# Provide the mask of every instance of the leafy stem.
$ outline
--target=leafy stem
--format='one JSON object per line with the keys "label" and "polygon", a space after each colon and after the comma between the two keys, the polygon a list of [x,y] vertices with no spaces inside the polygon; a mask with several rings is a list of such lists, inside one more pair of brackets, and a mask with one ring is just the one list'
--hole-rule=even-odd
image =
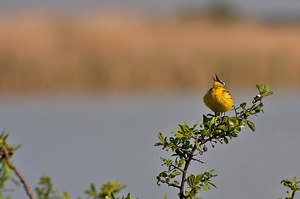
{"label": "leafy stem", "polygon": [[[287,192],[288,194],[288,196],[283,199],[294,199],[296,191],[299,191],[300,189],[299,185],[300,181],[297,181],[296,179],[296,175],[295,177],[288,179],[282,180],[281,182],[284,186],[289,188],[291,190]],[[284,198],[280,198],[278,199],[282,199]]]}
{"label": "leafy stem", "polygon": [[230,140],[237,137],[243,127],[247,125],[252,131],[255,131],[255,126],[253,122],[249,120],[249,116],[256,115],[261,112],[263,112],[263,98],[272,94],[268,85],[261,84],[256,86],[258,90],[259,94],[254,97],[251,104],[248,108],[246,102],[241,103],[238,107],[234,107],[234,116],[226,116],[220,113],[213,115],[209,114],[203,115],[202,124],[198,120],[192,127],[186,122],[183,124],[178,125],[178,130],[173,131],[170,137],[164,137],[160,131],[158,135],[159,142],[154,145],[159,146],[164,150],[171,151],[171,156],[168,158],[161,158],[162,162],[166,169],[157,175],[157,185],[165,184],[179,189],[178,195],[180,199],[193,199],[199,191],[204,191],[216,186],[211,182],[211,178],[215,177],[214,170],[207,171],[196,175],[187,173],[192,162],[193,161],[204,163],[199,157],[208,150],[207,144],[209,143],[213,148],[217,143],[228,144]]}

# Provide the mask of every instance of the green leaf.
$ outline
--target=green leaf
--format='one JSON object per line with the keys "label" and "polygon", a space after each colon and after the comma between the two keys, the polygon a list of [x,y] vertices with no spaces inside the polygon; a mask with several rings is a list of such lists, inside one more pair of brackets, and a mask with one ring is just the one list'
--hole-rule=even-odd
{"label": "green leaf", "polygon": [[122,199],[132,199],[131,194],[129,192],[125,198],[123,195]]}
{"label": "green leaf", "polygon": [[254,123],[249,120],[248,119],[247,124],[252,131],[254,132],[255,131],[255,127]]}
{"label": "green leaf", "polygon": [[184,137],[184,135],[178,132],[174,131],[173,133],[178,139],[179,137],[179,139]]}
{"label": "green leaf", "polygon": [[205,191],[209,190],[210,188],[209,184],[207,183],[209,182],[204,182],[203,187],[202,185],[202,190]]}
{"label": "green leaf", "polygon": [[171,184],[175,185],[179,185],[180,183],[180,182],[176,180]]}
{"label": "green leaf", "polygon": [[161,172],[159,175],[159,176],[164,178],[168,176],[169,175],[165,172]]}
{"label": "green leaf", "polygon": [[262,95],[265,96],[263,97],[268,96],[273,94],[273,91],[269,91],[267,92],[266,92]]}
{"label": "green leaf", "polygon": [[6,159],[2,159],[2,161],[1,162],[4,167],[6,173],[9,175],[13,173],[13,171],[7,162]]}
{"label": "green leaf", "polygon": [[164,143],[164,138],[161,132],[158,133],[158,138],[160,141],[160,142]]}
{"label": "green leaf", "polygon": [[111,196],[109,197],[115,198],[114,195],[115,194],[119,192],[119,191],[125,187],[126,186],[122,184],[117,180],[112,180],[112,181],[105,183],[101,186],[100,192],[100,196],[101,198],[105,198],[105,196]]}
{"label": "green leaf", "polygon": [[209,122],[209,126],[211,126],[215,124],[217,120],[217,117],[212,117],[210,121]]}
{"label": "green leaf", "polygon": [[208,182],[208,184],[216,189],[217,189],[217,186],[214,184],[210,182]]}
{"label": "green leaf", "polygon": [[256,86],[258,90],[260,95],[261,94],[263,96],[268,96],[274,93],[271,91],[270,92],[270,87],[268,85],[264,84],[260,84],[256,85]]}
{"label": "green leaf", "polygon": [[172,160],[168,159],[163,159],[162,157],[162,160],[168,167],[171,166]]}
{"label": "green leaf", "polygon": [[260,90],[261,85],[259,84],[257,84],[256,87],[258,90],[259,92]]}
{"label": "green leaf", "polygon": [[240,104],[240,106],[242,109],[246,109],[245,108],[247,104],[248,103],[244,102]]}
{"label": "green leaf", "polygon": [[194,142],[195,142],[195,145],[198,150],[200,147],[199,143],[196,139]]}
{"label": "green leaf", "polygon": [[201,120],[197,120],[193,126],[192,128],[193,130],[199,125],[200,121]]}
{"label": "green leaf", "polygon": [[229,135],[232,137],[238,137],[238,134],[233,132]]}
{"label": "green leaf", "polygon": [[91,189],[92,193],[96,194],[97,190],[96,191],[96,187],[94,183],[91,184]]}
{"label": "green leaf", "polygon": [[231,117],[228,119],[228,123],[229,127],[233,128],[239,125],[239,122],[236,117]]}
{"label": "green leaf", "polygon": [[204,129],[203,131],[202,129],[200,133],[205,136],[210,136],[211,134],[211,132]]}
{"label": "green leaf", "polygon": [[205,115],[203,115],[203,123],[205,123],[209,120],[207,116]]}
{"label": "green leaf", "polygon": [[71,198],[67,192],[63,192],[63,199],[71,199]]}
{"label": "green leaf", "polygon": [[225,125],[219,125],[218,128],[219,129],[223,131],[225,131],[227,129]]}
{"label": "green leaf", "polygon": [[186,159],[181,158],[178,163],[177,166],[180,167],[184,164],[185,160]]}
{"label": "green leaf", "polygon": [[269,86],[265,84],[259,84],[255,86],[257,87],[257,88],[260,94],[261,94],[265,93],[269,91]]}
{"label": "green leaf", "polygon": [[192,173],[187,179],[187,181],[188,185],[192,188],[193,187],[197,184],[196,182],[196,178]]}
{"label": "green leaf", "polygon": [[268,85],[264,84],[262,84],[263,86],[263,93],[269,92],[270,89]]}
{"label": "green leaf", "polygon": [[247,119],[242,119],[240,123],[240,126],[245,126],[247,123]]}
{"label": "green leaf", "polygon": [[227,138],[225,136],[224,139],[225,144],[228,144],[229,142]]}
{"label": "green leaf", "polygon": [[202,174],[198,174],[196,177],[197,181],[199,182],[203,179],[204,175],[205,174],[200,173]]}
{"label": "green leaf", "polygon": [[[154,146],[159,146],[164,145],[162,143],[158,142],[159,143],[155,143]],[[1,199],[1,198],[0,197],[0,199]]]}
{"label": "green leaf", "polygon": [[177,170],[174,170],[172,173],[172,174],[174,177],[182,174],[181,173],[181,172]]}
{"label": "green leaf", "polygon": [[186,124],[182,125],[178,125],[179,131],[184,132],[189,131],[189,128],[187,123],[185,121],[184,123]]}

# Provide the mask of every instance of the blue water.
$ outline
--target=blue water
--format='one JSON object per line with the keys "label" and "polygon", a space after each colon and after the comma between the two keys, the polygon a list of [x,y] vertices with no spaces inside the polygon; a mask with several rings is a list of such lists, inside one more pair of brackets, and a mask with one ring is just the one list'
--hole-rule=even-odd
{"label": "blue water", "polygon": [[[177,124],[186,121],[191,123],[202,117],[202,114],[210,112],[202,103],[203,90],[193,92],[161,94],[137,94],[118,96],[84,95],[41,97],[10,97],[0,99],[0,128],[10,131],[10,143],[23,145],[14,156],[13,161],[28,180],[31,187],[36,185],[41,174],[51,175],[56,187],[61,191],[68,191],[74,198],[84,196],[83,192],[93,181],[98,185],[112,179],[117,179],[122,183],[128,184],[124,193],[131,192],[133,196],[143,199],[163,198],[165,193],[171,198],[176,198],[176,191],[163,185],[158,188],[155,177],[161,170],[159,157],[163,154],[158,148],[153,147],[157,132],[161,131],[165,134],[177,128]],[[285,196],[285,189],[279,184],[282,179],[296,175],[300,177],[299,163],[300,137],[299,127],[300,95],[275,90],[276,94],[266,99],[265,113],[253,119],[256,125],[255,134],[245,128],[239,137],[228,145],[218,145],[213,149],[209,149],[202,159],[207,163],[202,165],[194,164],[192,168],[193,173],[215,168],[218,175],[213,181],[219,189],[206,192],[202,195],[204,199],[212,198],[217,199],[231,199],[276,198]],[[237,103],[246,100],[250,101],[255,93],[254,89],[243,93],[233,92]],[[25,198],[22,189],[13,193],[14,198]]]}

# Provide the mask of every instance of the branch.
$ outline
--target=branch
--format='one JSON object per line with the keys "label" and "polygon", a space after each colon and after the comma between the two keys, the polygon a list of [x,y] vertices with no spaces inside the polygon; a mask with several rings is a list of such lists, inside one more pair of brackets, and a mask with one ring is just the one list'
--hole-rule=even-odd
{"label": "branch", "polygon": [[171,171],[173,170],[176,169],[183,173],[184,171],[184,170],[172,163],[171,162],[171,166],[174,168],[169,170]]}
{"label": "branch", "polygon": [[180,190],[180,186],[178,185],[176,185],[166,181],[165,183],[169,186],[176,187],[174,188],[179,188]]}
{"label": "branch", "polygon": [[206,162],[199,160],[201,159],[192,158],[192,160],[196,161],[203,164],[204,163]]}
{"label": "branch", "polygon": [[3,153],[5,160],[8,165],[14,172],[19,179],[23,186],[27,195],[30,199],[34,199],[33,193],[31,191],[29,186],[27,182],[23,176],[18,170],[12,162],[11,163],[10,156],[6,147],[4,146],[2,146],[1,149]]}
{"label": "branch", "polygon": [[184,194],[184,190],[186,178],[187,171],[190,165],[191,160],[193,159],[193,155],[197,148],[195,144],[193,148],[191,151],[191,153],[185,163],[185,164],[182,175],[181,183],[180,187],[180,191],[179,195],[180,199],[183,199],[187,197]]}

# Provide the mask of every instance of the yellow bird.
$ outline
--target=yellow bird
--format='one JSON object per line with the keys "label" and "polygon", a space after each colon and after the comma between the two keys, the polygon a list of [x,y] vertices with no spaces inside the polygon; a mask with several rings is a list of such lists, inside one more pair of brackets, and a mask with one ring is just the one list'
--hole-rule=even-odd
{"label": "yellow bird", "polygon": [[230,93],[225,87],[225,83],[221,80],[220,80],[216,74],[214,75],[217,77],[212,79],[214,80],[212,88],[210,88],[203,98],[204,102],[208,108],[209,107],[213,112],[218,113],[222,113],[230,110],[232,107],[234,103],[234,101]]}

